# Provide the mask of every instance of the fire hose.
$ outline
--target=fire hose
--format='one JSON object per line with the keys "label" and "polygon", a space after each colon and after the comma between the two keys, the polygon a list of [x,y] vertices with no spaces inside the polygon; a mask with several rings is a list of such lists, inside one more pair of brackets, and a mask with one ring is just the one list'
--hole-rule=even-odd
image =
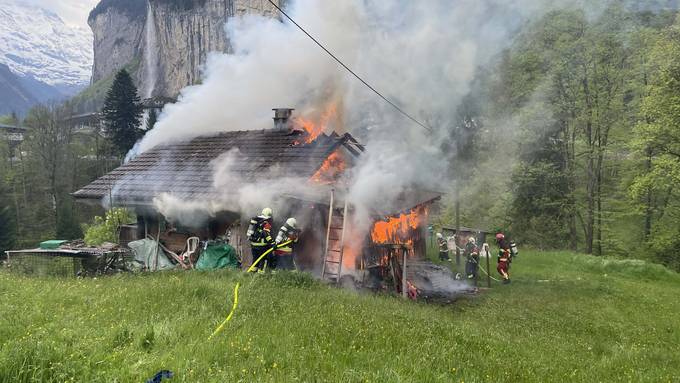
{"label": "fire hose", "polygon": [[277,248],[279,248],[291,243],[292,243],[292,239],[287,241],[283,242],[280,244],[274,246],[266,251],[256,260],[253,263],[248,269],[247,272],[252,272],[258,263],[267,255]]}
{"label": "fire hose", "polygon": [[488,274],[486,270],[482,267],[479,267],[480,271],[481,270],[488,276],[495,281],[501,282],[499,280]]}
{"label": "fire hose", "polygon": [[225,320],[221,323],[209,337],[208,340],[209,340],[222,331],[224,327],[231,319],[234,313],[238,303],[238,290],[240,286],[240,282],[237,282],[235,286],[234,293],[234,298],[232,308]]}
{"label": "fire hose", "polygon": [[[211,339],[222,331],[226,325],[231,319],[237,307],[238,303],[238,291],[240,286],[240,282],[237,282],[234,289],[234,297],[233,304],[231,310],[228,315],[225,319],[215,330],[209,337],[208,340]],[[263,253],[249,268],[246,272],[252,272],[254,268],[267,254],[271,253],[274,249],[290,244],[293,240],[289,240],[274,246]]]}

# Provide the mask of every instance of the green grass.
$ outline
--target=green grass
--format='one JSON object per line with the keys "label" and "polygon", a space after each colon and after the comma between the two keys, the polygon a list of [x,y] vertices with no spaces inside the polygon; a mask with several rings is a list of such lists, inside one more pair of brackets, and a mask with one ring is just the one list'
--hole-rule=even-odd
{"label": "green grass", "polygon": [[[0,272],[0,382],[143,382],[160,369],[171,369],[177,376],[168,382],[287,382],[382,382],[581,381],[680,382],[680,276],[656,265],[633,261],[616,261],[566,253],[532,253],[526,250],[513,265],[513,284],[506,286],[497,285],[479,297],[444,306],[407,302],[399,298],[358,293],[325,287],[303,274],[247,275],[233,271],[207,272],[178,272],[80,279],[30,278]],[[236,281],[242,283],[238,309],[225,331],[209,342],[206,338],[225,317],[231,305],[232,290]]]}

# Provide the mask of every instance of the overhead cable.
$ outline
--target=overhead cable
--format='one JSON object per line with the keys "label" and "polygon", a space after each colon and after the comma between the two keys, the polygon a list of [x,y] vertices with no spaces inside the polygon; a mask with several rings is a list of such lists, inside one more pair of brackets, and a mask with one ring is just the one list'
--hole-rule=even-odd
{"label": "overhead cable", "polygon": [[393,102],[384,96],[366,81],[357,74],[345,64],[309,33],[276,4],[272,0],[268,0],[270,4],[276,8],[285,17],[297,27],[338,63],[362,83],[386,102],[403,115],[416,124],[432,133],[432,128],[413,117]]}

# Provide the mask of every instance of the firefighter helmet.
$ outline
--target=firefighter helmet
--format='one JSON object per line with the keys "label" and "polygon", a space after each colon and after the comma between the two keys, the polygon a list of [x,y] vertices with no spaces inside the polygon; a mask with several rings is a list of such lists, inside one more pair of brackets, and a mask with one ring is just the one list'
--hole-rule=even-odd
{"label": "firefighter helmet", "polygon": [[266,207],[266,208],[263,209],[261,215],[267,218],[271,218],[273,214],[273,212],[271,208]]}
{"label": "firefighter helmet", "polygon": [[291,217],[286,220],[286,224],[292,228],[296,228],[297,221],[296,220],[296,219]]}
{"label": "firefighter helmet", "polygon": [[443,238],[443,235],[442,234],[438,232],[437,234],[436,232],[436,237],[439,239]]}
{"label": "firefighter helmet", "polygon": [[496,236],[496,240],[500,241],[501,240],[505,238],[504,236],[505,235],[501,233],[497,233]]}
{"label": "firefighter helmet", "polygon": [[468,240],[469,243],[475,244],[475,242],[476,242],[474,237],[469,237]]}

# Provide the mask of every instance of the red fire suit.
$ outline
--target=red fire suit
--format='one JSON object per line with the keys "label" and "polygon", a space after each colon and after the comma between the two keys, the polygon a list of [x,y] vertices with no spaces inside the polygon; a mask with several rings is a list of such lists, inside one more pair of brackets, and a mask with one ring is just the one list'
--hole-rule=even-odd
{"label": "red fire suit", "polygon": [[512,254],[508,243],[504,238],[498,242],[499,247],[499,251],[497,269],[498,273],[503,277],[504,283],[508,283],[510,280],[509,272],[510,264],[512,260]]}

